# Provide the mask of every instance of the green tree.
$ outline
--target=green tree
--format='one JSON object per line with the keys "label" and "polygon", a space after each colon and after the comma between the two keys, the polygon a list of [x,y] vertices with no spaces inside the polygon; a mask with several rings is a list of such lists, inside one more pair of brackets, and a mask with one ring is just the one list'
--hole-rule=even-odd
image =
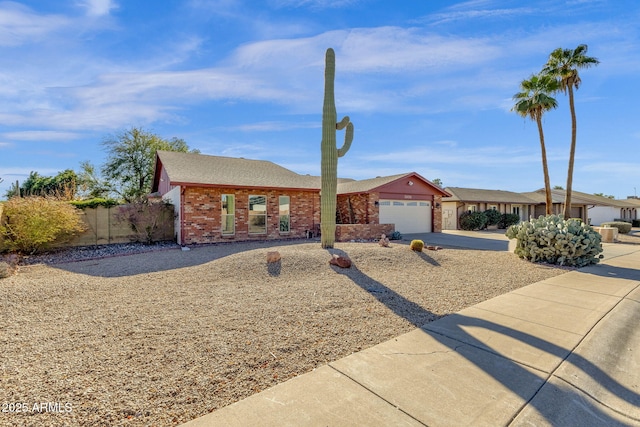
{"label": "green tree", "polygon": [[540,141],[546,200],[546,215],[552,214],[552,205],[551,188],[548,167],[544,135],[542,124],[542,116],[547,111],[557,108],[557,102],[550,94],[556,91],[559,85],[556,79],[546,75],[533,75],[527,80],[523,80],[520,85],[521,91],[513,96],[516,105],[511,109],[524,118],[528,117],[532,120],[536,121],[538,129]]}
{"label": "green tree", "polygon": [[431,182],[436,185],[442,188],[443,188],[443,183],[441,179],[440,178],[436,178],[431,181]]}
{"label": "green tree", "polygon": [[108,199],[113,192],[112,187],[109,182],[103,179],[100,173],[90,161],[84,161],[80,163],[80,170],[78,173],[78,192],[80,196],[87,199],[100,198]]}
{"label": "green tree", "polygon": [[552,189],[557,190],[564,190],[564,187],[559,185],[556,185],[552,187],[554,188]]}
{"label": "green tree", "polygon": [[18,187],[13,187],[7,191],[5,195],[8,199],[17,196],[25,197],[32,196],[43,196],[66,200],[71,200],[75,198],[77,187],[78,178],[76,174],[73,170],[67,169],[52,177],[42,176],[37,171],[32,171],[26,180]]}
{"label": "green tree", "polygon": [[139,128],[134,127],[119,134],[106,138],[103,143],[108,155],[106,163],[102,167],[102,175],[110,184],[113,191],[120,195],[127,202],[138,200],[150,192],[154,170],[155,156],[157,150],[198,153],[198,150],[190,150],[186,142],[178,137],[167,140]]}
{"label": "green tree", "polygon": [[560,90],[567,95],[568,92],[572,126],[570,151],[567,178],[565,202],[563,215],[565,219],[570,218],[571,214],[572,183],[575,158],[577,126],[574,99],[574,88],[577,90],[581,84],[581,79],[578,72],[579,69],[585,69],[600,63],[597,59],[586,55],[588,48],[586,44],[581,44],[575,49],[569,49],[557,48],[551,53],[547,62],[543,68],[542,73],[550,76],[558,80]]}

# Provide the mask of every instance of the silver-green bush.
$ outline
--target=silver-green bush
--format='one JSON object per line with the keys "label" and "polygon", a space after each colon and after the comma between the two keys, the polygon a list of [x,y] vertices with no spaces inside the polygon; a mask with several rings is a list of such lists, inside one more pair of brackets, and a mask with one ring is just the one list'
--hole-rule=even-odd
{"label": "silver-green bush", "polygon": [[632,223],[620,221],[614,221],[612,222],[604,222],[600,225],[603,227],[610,227],[617,228],[619,232],[619,233],[626,234],[630,232],[632,227]]}
{"label": "silver-green bush", "polygon": [[602,253],[601,235],[594,230],[590,225],[572,219],[564,220],[561,216],[551,215],[542,216],[537,219],[510,226],[505,235],[510,239],[517,238],[517,244],[514,253],[520,257],[535,262],[544,262],[552,264],[581,267],[598,263]]}

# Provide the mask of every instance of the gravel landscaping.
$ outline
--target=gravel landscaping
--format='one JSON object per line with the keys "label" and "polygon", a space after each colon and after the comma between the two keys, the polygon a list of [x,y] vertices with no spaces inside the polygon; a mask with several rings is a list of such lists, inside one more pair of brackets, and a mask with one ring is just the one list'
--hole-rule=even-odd
{"label": "gravel landscaping", "polygon": [[[340,243],[331,251],[321,249],[319,242],[242,243],[196,247],[187,252],[170,245],[150,252],[65,263],[21,265],[16,275],[0,280],[0,395],[3,401],[0,425],[35,426],[168,426],[185,422],[337,359],[397,336],[425,323],[512,290],[563,273],[569,269],[531,264],[510,253],[446,248],[439,251],[411,252],[407,242],[392,242],[389,249],[373,243]],[[328,265],[332,253],[347,253],[354,265],[348,270]],[[282,256],[281,263],[267,266],[266,253],[277,249]],[[27,412],[16,413],[17,404]]]}

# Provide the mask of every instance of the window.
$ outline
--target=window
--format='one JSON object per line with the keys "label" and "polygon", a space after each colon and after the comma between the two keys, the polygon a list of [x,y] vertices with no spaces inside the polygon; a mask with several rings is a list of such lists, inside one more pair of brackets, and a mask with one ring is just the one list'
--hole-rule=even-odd
{"label": "window", "polygon": [[515,214],[520,215],[520,206],[512,206],[512,213]]}
{"label": "window", "polygon": [[471,212],[476,212],[477,208],[477,206],[475,205],[468,205],[468,211]]}
{"label": "window", "polygon": [[222,225],[221,229],[223,235],[231,235],[235,233],[235,196],[230,194],[223,194],[221,197],[222,206],[221,210],[222,216],[221,221]]}
{"label": "window", "polygon": [[404,206],[404,202],[394,201],[393,202],[393,206]]}
{"label": "window", "polygon": [[249,234],[266,234],[266,196],[262,195],[249,195]]}
{"label": "window", "polygon": [[489,205],[489,210],[493,210],[496,211],[498,210],[497,205]]}
{"label": "window", "polygon": [[418,202],[408,202],[407,201],[406,206],[418,206]]}
{"label": "window", "polygon": [[388,201],[380,201],[379,204],[381,206],[391,206],[391,202],[387,200]]}
{"label": "window", "polygon": [[290,233],[290,196],[279,196],[279,231],[282,233]]}

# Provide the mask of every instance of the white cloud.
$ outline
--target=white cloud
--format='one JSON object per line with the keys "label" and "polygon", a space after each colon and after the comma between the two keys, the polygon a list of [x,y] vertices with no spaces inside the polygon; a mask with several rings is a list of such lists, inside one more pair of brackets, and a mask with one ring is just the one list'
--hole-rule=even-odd
{"label": "white cloud", "polygon": [[18,131],[16,132],[9,132],[1,134],[0,135],[6,139],[21,141],[63,141],[77,139],[83,135],[71,132],[51,131]]}
{"label": "white cloud", "polygon": [[43,40],[52,33],[60,29],[69,25],[70,21],[68,18],[58,15],[41,15],[34,12],[29,8],[18,3],[12,2],[0,2],[0,46],[15,46]]}
{"label": "white cloud", "polygon": [[223,127],[218,129],[226,131],[256,132],[283,131],[295,129],[302,129],[321,128],[321,122],[297,122],[269,121],[264,121],[266,122],[251,123],[230,127]]}
{"label": "white cloud", "polygon": [[102,16],[109,15],[112,9],[116,9],[118,7],[114,0],[84,0],[80,2],[80,6],[86,9],[87,15],[93,17],[98,17]]}

